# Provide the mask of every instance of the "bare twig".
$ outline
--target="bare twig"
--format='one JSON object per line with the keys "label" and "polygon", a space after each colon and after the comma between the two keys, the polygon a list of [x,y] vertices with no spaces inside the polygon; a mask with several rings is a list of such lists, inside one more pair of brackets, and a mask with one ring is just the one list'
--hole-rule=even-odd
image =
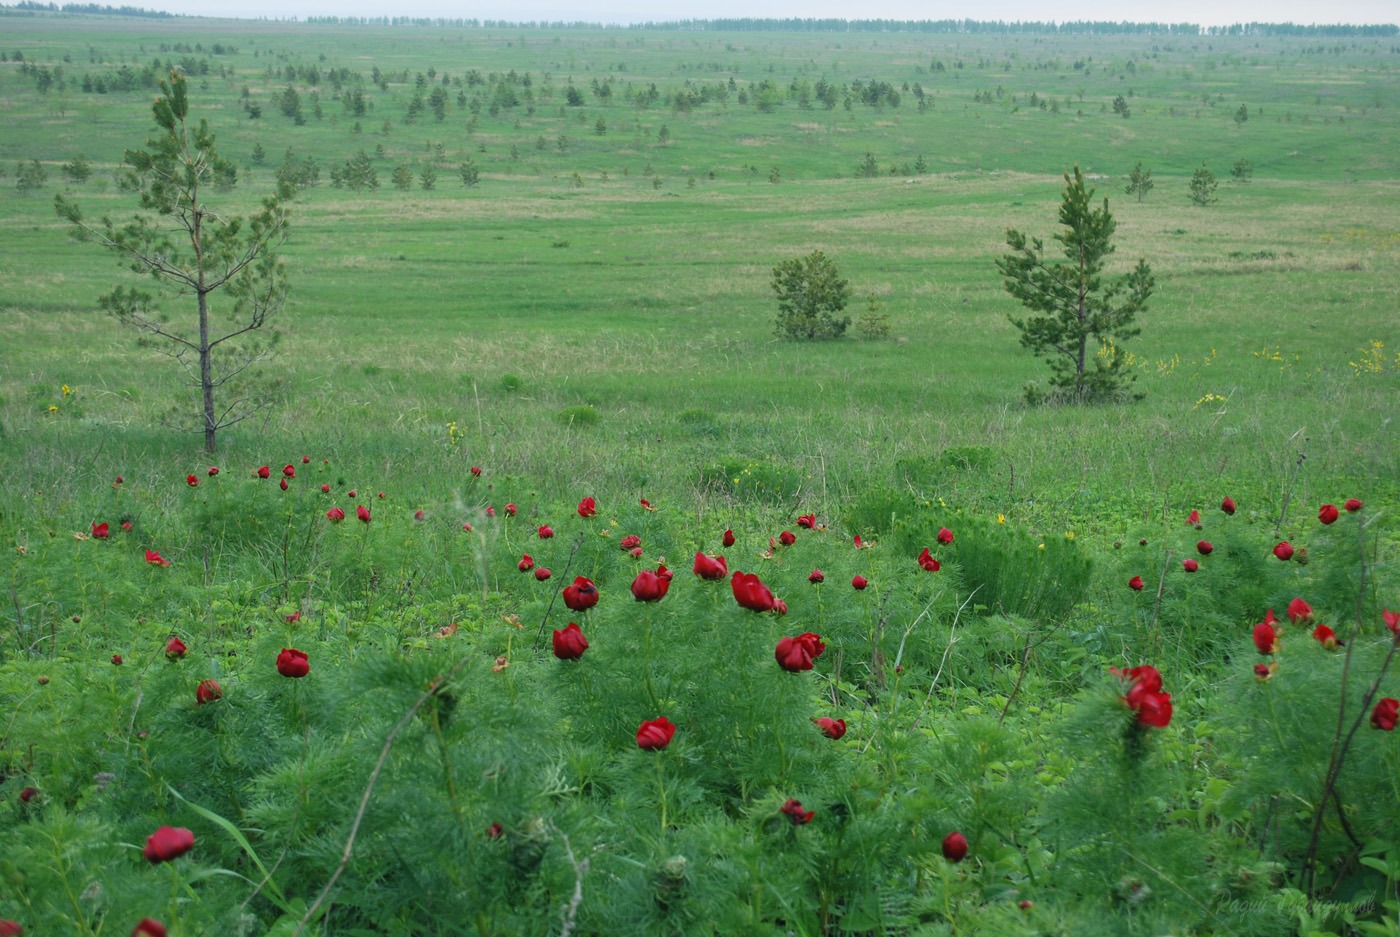
{"label": "bare twig", "polygon": [[[537,650],[548,622],[552,610],[561,590],[554,590],[538,630],[536,637],[532,646]],[[580,533],[568,557],[561,579],[566,581],[574,559],[584,540],[584,534]]]}

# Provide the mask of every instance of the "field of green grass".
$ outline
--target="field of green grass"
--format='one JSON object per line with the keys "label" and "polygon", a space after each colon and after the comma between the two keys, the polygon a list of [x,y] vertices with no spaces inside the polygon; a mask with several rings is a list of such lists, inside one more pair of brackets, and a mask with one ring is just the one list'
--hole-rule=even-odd
{"label": "field of green grass", "polygon": [[[1364,724],[1374,698],[1399,696],[1382,610],[1399,607],[1400,493],[1400,37],[694,32],[631,29],[429,28],[25,14],[0,9],[0,580],[7,584],[0,634],[0,915],[39,933],[125,933],[146,913],[187,934],[385,934],[476,933],[779,934],[1400,934],[1400,738]],[[320,180],[296,195],[284,256],[292,289],[263,378],[281,403],[220,434],[217,454],[164,418],[197,402],[179,367],[100,310],[98,296],[139,280],[54,214],[55,193],[120,220],[136,209],[117,181],[123,153],[152,134],[151,102],[169,65],[188,73],[194,118],[206,118],[240,180],[210,202],[238,214],[271,192],[283,159],[316,161]],[[1147,259],[1158,284],[1128,351],[1142,401],[1108,406],[1028,407],[1022,389],[1049,371],[1020,345],[997,266],[1010,227],[1051,241],[1065,173],[1079,164],[1118,220],[1114,274]],[[875,302],[891,333],[803,343],[774,335],[773,265],[820,248],[852,283],[854,318]],[[752,616],[689,572],[695,551],[718,552],[725,528],[737,532],[728,570],[757,570],[790,607],[786,617]],[[1277,678],[1255,681],[1251,626],[1304,595],[1347,641],[1337,654],[1290,623]],[[1094,733],[1125,714],[1108,666],[1158,665],[1178,705],[1171,727]],[[565,624],[556,589],[583,573],[605,598],[582,622],[595,648],[574,667],[535,638]],[[810,630],[832,647],[811,672],[769,684],[774,641]],[[162,823],[196,830],[195,856],[154,871],[128,852]],[[635,572],[663,558],[677,574],[672,594],[653,607],[625,594]],[[663,713],[680,725],[675,750],[637,752],[636,724]],[[379,176],[375,190],[332,186],[332,172],[363,151]],[[286,645],[311,653],[313,675],[290,684],[265,665]],[[932,578],[913,559],[942,526],[958,534]],[[1202,164],[1220,179],[1216,205],[1192,205],[1187,182]],[[850,722],[843,746],[806,729],[822,713]],[[1337,782],[1335,741],[1359,712],[1362,726]],[[967,861],[949,864],[939,843],[954,828],[973,841]],[[818,524],[788,548],[769,541],[809,512]],[[822,806],[809,827],[778,808],[793,796]],[[1365,508],[1320,525],[1318,506],[1355,497]],[[1156,183],[1140,203],[1123,190],[1137,162]],[[227,698],[195,707],[196,683],[221,679]],[[172,635],[190,644],[190,658],[171,662],[160,652]],[[1279,539],[1309,548],[1284,565],[1269,553]],[[646,550],[636,562],[615,545],[635,532]],[[527,550],[553,580],[516,572]],[[194,315],[188,296],[165,305],[177,323]],[[93,172],[77,183],[63,169],[81,155]],[[362,857],[336,868],[361,829]]]}

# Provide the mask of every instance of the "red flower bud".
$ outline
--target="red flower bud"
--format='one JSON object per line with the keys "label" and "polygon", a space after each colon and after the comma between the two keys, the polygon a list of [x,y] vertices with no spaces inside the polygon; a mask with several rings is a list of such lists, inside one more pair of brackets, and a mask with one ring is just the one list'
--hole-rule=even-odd
{"label": "red flower bud", "polygon": [[1141,591],[1144,587],[1144,583],[1140,575],[1135,575],[1130,579],[1128,584],[1130,588],[1135,591]]}
{"label": "red flower bud", "polygon": [[1383,698],[1375,705],[1369,721],[1373,727],[1385,731],[1393,731],[1400,720],[1400,702],[1393,698]]}
{"label": "red flower bud", "polygon": [[294,648],[283,648],[276,659],[276,667],[279,673],[285,677],[292,678],[299,678],[307,676],[310,668],[307,654]]}
{"label": "red flower bud", "polygon": [[1236,503],[1231,497],[1227,496],[1222,500],[1220,507],[1221,510],[1228,515],[1233,515],[1236,511]]}
{"label": "red flower bud", "polygon": [[576,623],[570,622],[563,630],[553,630],[553,652],[556,657],[562,660],[579,660],[590,645]]}
{"label": "red flower bud", "polygon": [[256,469],[257,476],[262,479],[266,479],[270,478],[271,474],[270,466],[264,465]]}
{"label": "red flower bud", "polygon": [[1348,512],[1353,513],[1359,511],[1363,506],[1363,502],[1354,498],[1349,498],[1344,503],[1344,509]]}
{"label": "red flower bud", "polygon": [[969,846],[966,838],[961,832],[955,831],[947,834],[942,842],[941,850],[944,857],[948,860],[955,863],[961,862],[967,855]]}
{"label": "red flower bud", "polygon": [[1334,504],[1326,503],[1319,508],[1318,515],[1319,522],[1325,525],[1329,525],[1335,522],[1341,514]]}
{"label": "red flower bud", "polygon": [[1273,555],[1281,561],[1286,562],[1291,559],[1294,553],[1294,549],[1288,541],[1280,541],[1273,549]]}
{"label": "red flower bud", "polygon": [[726,548],[732,547],[735,542],[735,536],[732,529],[726,529],[722,538],[722,545]]}
{"label": "red flower bud", "polygon": [[595,606],[599,599],[599,592],[594,583],[586,577],[578,576],[573,583],[562,590],[562,596],[566,606],[574,611],[584,611]]}
{"label": "red flower bud", "polygon": [[210,679],[206,679],[198,684],[196,692],[196,701],[198,705],[204,705],[221,699],[223,694],[221,687],[217,681]]}
{"label": "red flower bud", "polygon": [[168,826],[160,826],[147,840],[143,852],[144,857],[151,863],[167,862],[179,857],[192,849],[195,844],[194,834],[188,828],[176,828]]}
{"label": "red flower bud", "polygon": [[815,724],[819,727],[824,735],[829,738],[835,740],[842,738],[846,732],[847,728],[844,719],[833,719],[826,717],[821,717],[813,720]]}
{"label": "red flower bud", "polygon": [[863,576],[858,574],[853,577],[852,582],[853,588],[859,591],[867,588],[868,584],[868,580]]}
{"label": "red flower bud", "polygon": [[643,750],[652,751],[664,749],[670,744],[676,732],[676,728],[665,716],[642,722],[637,730],[636,739],[638,747]]}

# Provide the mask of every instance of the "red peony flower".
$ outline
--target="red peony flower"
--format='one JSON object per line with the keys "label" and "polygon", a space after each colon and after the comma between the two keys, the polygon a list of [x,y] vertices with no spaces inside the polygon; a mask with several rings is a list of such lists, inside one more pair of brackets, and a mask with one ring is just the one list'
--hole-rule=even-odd
{"label": "red peony flower", "polygon": [[211,679],[207,679],[199,683],[196,690],[196,701],[198,705],[203,705],[221,699],[223,694],[221,687],[217,681]]}
{"label": "red peony flower", "polygon": [[758,612],[771,611],[775,606],[775,599],[770,589],[760,581],[756,574],[735,571],[731,578],[731,587],[735,600],[741,607]]}
{"label": "red peony flower", "polygon": [[825,736],[831,739],[836,740],[842,738],[847,730],[846,724],[844,719],[832,719],[828,717],[821,717],[813,720]]}
{"label": "red peony flower", "polygon": [[503,835],[504,831],[502,825],[498,822],[493,822],[487,829],[487,835],[489,839],[498,839]]}
{"label": "red peony flower", "polygon": [[641,545],[641,538],[637,535],[631,534],[622,538],[619,544],[619,549],[623,551],[629,551]]}
{"label": "red peony flower", "polygon": [[796,537],[792,532],[784,530],[779,536],[778,541],[784,546],[790,546],[795,543]]}
{"label": "red peony flower", "polygon": [[1193,509],[1189,514],[1186,523],[1192,526],[1196,525],[1200,523],[1200,516],[1198,510]]}
{"label": "red peony flower", "polygon": [[1269,621],[1265,621],[1255,625],[1252,634],[1253,641],[1260,654],[1268,655],[1278,653],[1278,641],[1280,634],[1275,624]]}
{"label": "red peony flower", "polygon": [[285,677],[292,678],[299,678],[307,676],[310,668],[307,655],[302,651],[292,648],[283,648],[276,659],[276,667],[279,673]]}
{"label": "red peony flower", "polygon": [[482,473],[482,469],[477,466],[472,466],[470,469],[470,473],[475,477],[479,477]]}
{"label": "red peony flower", "polygon": [[649,500],[642,498],[639,500],[639,504],[644,510],[651,511],[655,511],[656,509]]}
{"label": "red peony flower", "polygon": [[1281,561],[1285,562],[1291,559],[1294,553],[1294,549],[1288,541],[1280,541],[1273,549],[1273,555]]}
{"label": "red peony flower", "polygon": [[91,536],[95,539],[108,539],[109,535],[109,525],[106,521],[101,523],[95,523],[91,524]]}
{"label": "red peony flower", "polygon": [[643,750],[652,751],[664,749],[671,743],[677,729],[666,717],[662,716],[655,719],[642,722],[637,730],[636,739],[638,747]]}
{"label": "red peony flower", "polygon": [[12,920],[6,919],[0,919],[0,937],[22,937],[23,933],[23,927],[18,923]]}
{"label": "red peony flower", "polygon": [[722,556],[714,557],[697,551],[693,566],[693,573],[701,579],[713,581],[723,580],[728,575],[726,559]]}
{"label": "red peony flower", "polygon": [[280,489],[285,492],[289,489],[289,485],[288,481],[285,477],[280,480],[279,485]]}
{"label": "red peony flower", "polygon": [[535,569],[533,574],[537,581],[546,581],[552,577],[552,572],[546,567],[539,567]]}
{"label": "red peony flower", "polygon": [[788,612],[788,608],[784,600],[775,597],[773,611],[779,616],[785,616]]}
{"label": "red peony flower", "polygon": [[1385,608],[1382,612],[1383,620],[1387,628],[1396,634],[1397,639],[1400,639],[1400,614]]}
{"label": "red peony flower", "polygon": [[646,602],[652,602],[662,600],[669,589],[671,576],[664,566],[660,566],[655,572],[648,570],[643,570],[638,573],[631,585],[631,591],[637,601]]}
{"label": "red peony flower", "polygon": [[143,852],[144,857],[152,864],[171,861],[190,851],[195,846],[195,837],[190,829],[161,826],[148,837]]}
{"label": "red peony flower", "polygon": [[1318,515],[1318,521],[1324,525],[1330,525],[1336,521],[1339,517],[1340,513],[1336,506],[1327,502],[1319,508]]}
{"label": "red peony flower", "polygon": [[301,617],[301,613],[299,610],[285,616],[285,620],[289,623],[296,623],[300,621]]}
{"label": "red peony flower", "polygon": [[551,526],[546,525],[538,527],[537,534],[540,539],[549,539],[554,536],[554,532]]}
{"label": "red peony flower", "polygon": [[271,474],[270,466],[264,465],[256,469],[256,474],[259,478],[264,479],[270,478]]}
{"label": "red peony flower", "polygon": [[1393,731],[1400,720],[1400,701],[1393,698],[1383,698],[1375,705],[1369,721],[1373,727],[1385,731]]}
{"label": "red peony flower", "polygon": [[1344,503],[1344,509],[1348,512],[1353,513],[1361,510],[1363,506],[1363,502],[1354,498],[1349,498]]}
{"label": "red peony flower", "polygon": [[20,792],[19,797],[22,803],[28,803],[35,799],[40,793],[37,788],[31,786],[25,788]]}
{"label": "red peony flower", "polygon": [[937,559],[933,557],[929,548],[924,548],[917,559],[918,565],[923,569],[930,572],[938,572],[941,568],[941,564]]}
{"label": "red peony flower", "polygon": [[1159,670],[1149,665],[1143,665],[1125,670],[1110,668],[1111,672],[1123,680],[1128,692],[1120,698],[1135,713],[1139,724],[1161,728],[1169,724],[1173,710],[1170,695],[1162,691],[1162,680]]}
{"label": "red peony flower", "polygon": [[523,573],[532,570],[535,564],[532,556],[528,554],[523,554],[517,565],[518,570]]}
{"label": "red peony flower", "polygon": [[285,478],[295,478],[296,474],[295,467],[291,464],[286,464],[282,470],[282,473]]}
{"label": "red peony flower", "polygon": [[1288,604],[1287,613],[1290,622],[1295,623],[1301,622],[1305,624],[1312,622],[1314,616],[1312,607],[1301,597],[1296,597]]}
{"label": "red peony flower", "polygon": [[853,538],[853,543],[856,549],[867,549],[872,545],[863,541],[860,535],[855,535]]}
{"label": "red peony flower", "polygon": [[597,512],[595,499],[591,497],[585,497],[579,502],[577,510],[579,516],[586,519],[594,517]]}
{"label": "red peony flower", "polygon": [[320,488],[322,493],[330,493],[330,484],[322,484]]}
{"label": "red peony flower", "polygon": [[130,937],[168,937],[168,932],[166,927],[159,922],[151,918],[147,917],[142,919],[136,926]]}
{"label": "red peony flower", "polygon": [[494,507],[489,505],[485,508],[484,513],[487,518],[494,518],[496,514]]}
{"label": "red peony flower", "polygon": [[941,527],[936,537],[937,540],[940,544],[947,545],[953,542],[954,538],[952,531],[945,527]]}
{"label": "red peony flower", "polygon": [[189,474],[186,479],[188,487],[197,487],[199,483],[199,479],[197,475],[193,474]]}
{"label": "red peony flower", "polygon": [[171,637],[166,644],[164,653],[167,658],[173,660],[183,658],[188,653],[188,649],[184,642],[177,637]]}
{"label": "red peony flower", "polygon": [[123,484],[124,480],[122,475],[116,476],[114,484],[119,486],[119,485]]}
{"label": "red peony flower", "polygon": [[1277,669],[1277,662],[1272,662],[1268,664],[1261,663],[1255,664],[1253,670],[1256,681],[1261,682],[1266,682],[1272,678]]}
{"label": "red peony flower", "polygon": [[804,810],[801,802],[795,799],[788,799],[780,808],[780,813],[788,816],[794,825],[804,825],[810,822],[814,816],[814,812]]}
{"label": "red peony flower", "polygon": [[1135,575],[1130,579],[1128,584],[1130,588],[1135,591],[1141,591],[1144,587],[1144,583],[1140,575]]}
{"label": "red peony flower", "polygon": [[356,497],[356,490],[351,490],[347,492],[347,497],[353,499]]}
{"label": "red peony flower", "polygon": [[111,663],[116,666],[121,666],[123,663],[123,658],[121,654],[116,654],[111,656]]}
{"label": "red peony flower", "polygon": [[1220,507],[1221,510],[1228,515],[1233,515],[1236,511],[1236,503],[1231,497],[1227,496],[1222,500]]}
{"label": "red peony flower", "polygon": [[145,558],[147,563],[152,565],[164,567],[168,567],[172,564],[160,555],[159,552],[147,549],[145,552]]}
{"label": "red peony flower", "polygon": [[944,857],[954,863],[961,862],[968,853],[968,841],[962,833],[955,831],[949,833],[942,842],[941,850]]}
{"label": "red peony flower", "polygon": [[505,514],[509,517],[515,517],[518,513],[518,507],[513,503],[507,503],[504,507]]}
{"label": "red peony flower", "polygon": [[570,622],[563,630],[553,630],[553,652],[556,657],[562,660],[579,660],[590,645],[576,623]]}
{"label": "red peony flower", "polygon": [[586,577],[578,576],[573,583],[562,590],[562,596],[567,607],[574,611],[584,611],[595,606],[599,599],[599,593],[594,583]]}
{"label": "red peony flower", "polygon": [[782,637],[775,648],[775,658],[782,668],[790,673],[811,670],[813,666],[812,661],[823,653],[826,646],[816,634],[808,632],[795,637]]}
{"label": "red peony flower", "polygon": [[796,521],[797,526],[808,529],[815,529],[816,525],[815,515],[811,514],[806,514],[798,517]]}
{"label": "red peony flower", "polygon": [[311,460],[308,455],[303,455],[301,460],[302,464],[309,464]]}
{"label": "red peony flower", "polygon": [[371,513],[369,509],[362,505],[358,505],[356,509],[357,519],[363,523],[368,524],[371,522]]}
{"label": "red peony flower", "polygon": [[1202,540],[1197,543],[1196,547],[1199,553],[1204,556],[1209,555],[1213,552],[1213,544],[1206,540]]}
{"label": "red peony flower", "polygon": [[640,558],[643,554],[643,550],[641,546],[636,546],[629,551],[629,555],[635,559]]}
{"label": "red peony flower", "polygon": [[1323,625],[1318,625],[1313,632],[1313,637],[1321,643],[1324,648],[1330,651],[1334,651],[1343,645],[1334,632],[1329,626]]}
{"label": "red peony flower", "polygon": [[809,583],[816,585],[824,582],[824,573],[819,569],[813,569],[808,578]]}
{"label": "red peony flower", "polygon": [[1183,561],[1183,567],[1186,573],[1195,573],[1199,567],[1198,561],[1193,558],[1188,558]]}
{"label": "red peony flower", "polygon": [[344,510],[338,507],[334,507],[326,511],[326,518],[333,523],[338,523],[346,517]]}
{"label": "red peony flower", "polygon": [[462,526],[462,530],[469,533],[474,531],[474,526],[469,522],[464,522]]}
{"label": "red peony flower", "polygon": [[133,529],[133,525],[131,521],[123,521],[121,525],[121,529],[125,532],[129,532]]}
{"label": "red peony flower", "polygon": [[735,536],[732,529],[726,529],[722,538],[722,545],[726,548],[732,547],[735,542]]}
{"label": "red peony flower", "polygon": [[868,580],[864,576],[857,574],[852,578],[852,587],[858,591],[866,589],[868,585]]}

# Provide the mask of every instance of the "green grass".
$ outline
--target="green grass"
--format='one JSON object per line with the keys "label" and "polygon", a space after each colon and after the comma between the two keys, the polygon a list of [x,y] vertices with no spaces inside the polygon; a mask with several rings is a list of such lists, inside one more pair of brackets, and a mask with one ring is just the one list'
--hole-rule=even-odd
{"label": "green grass", "polygon": [[[1276,680],[1256,685],[1248,628],[1302,594],[1338,626],[1356,616],[1358,571],[1368,563],[1353,688],[1380,668],[1379,607],[1396,607],[1400,250],[1395,45],[1382,39],[952,36],[358,28],[226,21],[27,16],[5,13],[0,77],[0,529],[11,610],[0,618],[0,698],[15,715],[3,733],[7,914],[21,915],[18,868],[72,901],[33,897],[58,934],[99,874],[122,914],[180,911],[187,932],[231,933],[245,906],[264,929],[299,918],[335,868],[368,773],[392,729],[430,684],[452,676],[400,739],[338,901],[363,928],[423,934],[478,913],[482,933],[529,933],[555,926],[575,880],[561,834],[616,887],[587,886],[579,933],[818,932],[836,919],[851,933],[1284,933],[1292,926],[1306,809],[1270,819],[1262,778],[1286,777],[1289,804],[1312,803],[1329,750],[1342,660],[1290,625]],[[194,116],[206,116],[242,178],[218,203],[237,213],[268,192],[285,150],[321,161],[321,184],[298,194],[285,254],[292,291],[267,377],[286,380],[285,403],[222,434],[214,456],[159,418],[194,398],[178,367],[100,313],[96,298],[130,276],[95,246],[72,243],[51,202],[63,190],[93,216],[134,210],[113,170],[150,131],[150,90],[88,95],[81,80],[219,42],[237,48],[191,84]],[[1048,371],[1019,346],[996,267],[1008,227],[1050,239],[1066,168],[1093,172],[1118,221],[1116,272],[1147,258],[1158,284],[1130,351],[1143,402],[1113,407],[1026,408],[1021,389]],[[873,293],[892,322],[889,339],[802,343],[775,338],[772,265],[820,248],[852,283],[854,316]],[[224,827],[167,796],[165,784],[242,829],[279,886],[254,900],[232,875],[202,880],[182,906],[122,849],[165,821],[198,826],[200,874],[253,867]],[[450,98],[446,121],[405,122],[416,72],[529,74],[537,103],[476,116]],[[1374,857],[1394,852],[1394,737],[1363,730],[1342,791]],[[557,589],[581,571],[598,579],[606,600],[585,622],[594,649],[572,670],[529,646]],[[694,550],[715,550],[726,526],[739,535],[728,568],[760,571],[790,606],[788,618],[751,616],[688,575]],[[1123,713],[1106,666],[1160,665],[1180,715],[1148,743],[1102,727]],[[275,107],[285,66],[355,71],[373,107],[359,132],[323,79],[323,118],[298,127]],[[882,80],[901,90],[899,108],[739,105],[739,89]],[[636,564],[615,546],[629,532],[678,573],[672,594],[655,610],[623,600]],[[772,641],[812,628],[831,644],[815,673],[771,684]],[[1341,858],[1332,900],[1392,899],[1398,876]],[[634,725],[665,711],[682,725],[674,761],[636,759]],[[329,165],[383,145],[377,192],[331,188]],[[313,675],[292,689],[264,665],[292,644],[311,654]],[[734,78],[728,100],[677,113],[665,95]],[[831,710],[851,722],[848,749],[805,734],[811,714]],[[1222,179],[1218,206],[1192,207],[1186,182],[1203,161]],[[959,532],[936,575],[911,560],[943,524]],[[438,165],[437,189],[393,190],[395,165]],[[41,93],[12,57],[63,69],[69,90]],[[1325,530],[1313,520],[1318,505],[1356,496],[1367,510]],[[563,87],[613,79],[612,101],[565,107]],[[973,859],[951,870],[936,845],[954,827],[970,835]],[[774,551],[767,542],[809,511],[828,527]],[[1158,184],[1141,204],[1123,194],[1124,174],[1141,160]],[[224,680],[227,706],[191,708],[195,678]],[[18,193],[14,165],[37,158],[48,167],[43,189]],[[287,494],[247,476],[290,461],[299,474]],[[1276,563],[1268,549],[1285,536],[1310,549],[1310,565]],[[791,796],[819,810],[813,827],[796,829],[777,808]],[[81,152],[97,170],[85,185],[66,184],[59,166]],[[134,529],[103,545],[72,536],[125,518]],[[170,633],[190,638],[192,659],[168,666],[159,650]],[[597,497],[606,538],[572,514],[581,496]],[[45,790],[42,811],[14,804],[20,777]],[[555,574],[547,586],[516,572],[524,551]],[[1202,536],[1216,542],[1198,575],[1180,572]],[[655,83],[664,99],[641,109],[622,99]],[[483,178],[466,190],[454,170],[470,156]],[[1240,157],[1256,167],[1250,185],[1225,182]],[[104,801],[90,779],[108,770],[122,779]],[[176,558],[171,570],[146,567],[146,546]],[[921,114],[903,84],[919,82],[933,105]],[[1322,839],[1345,858],[1346,833],[1329,827]],[[239,100],[245,84],[264,115],[251,121]],[[1213,508],[1226,493],[1242,506],[1228,521]],[[321,520],[332,502],[350,510],[339,527]],[[675,823],[657,825],[659,782]],[[882,174],[854,177],[867,150]]]}

